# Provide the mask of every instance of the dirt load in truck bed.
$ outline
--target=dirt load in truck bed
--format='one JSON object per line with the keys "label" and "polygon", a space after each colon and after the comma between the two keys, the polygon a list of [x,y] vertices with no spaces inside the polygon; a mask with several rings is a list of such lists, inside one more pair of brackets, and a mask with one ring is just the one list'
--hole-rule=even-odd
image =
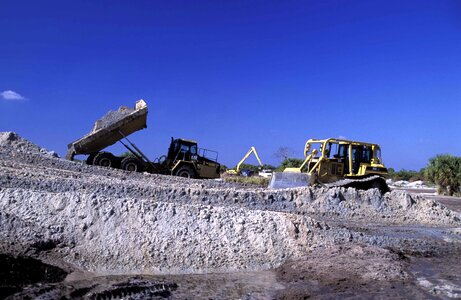
{"label": "dirt load in truck bed", "polygon": [[96,121],[91,132],[83,137],[69,144],[66,158],[72,160],[74,155],[83,154],[89,154],[98,152],[131,134],[147,127],[147,118],[148,108],[146,102],[142,99],[137,101],[134,110],[122,105],[117,111],[110,111],[100,119]]}

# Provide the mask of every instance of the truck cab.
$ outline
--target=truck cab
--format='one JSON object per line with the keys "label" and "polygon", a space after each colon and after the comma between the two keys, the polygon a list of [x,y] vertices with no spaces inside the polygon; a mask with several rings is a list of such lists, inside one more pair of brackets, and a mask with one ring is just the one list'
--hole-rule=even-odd
{"label": "truck cab", "polygon": [[211,150],[198,148],[197,142],[192,140],[180,139],[176,139],[172,138],[165,162],[172,175],[190,178],[220,178],[220,165],[217,161],[217,152]]}

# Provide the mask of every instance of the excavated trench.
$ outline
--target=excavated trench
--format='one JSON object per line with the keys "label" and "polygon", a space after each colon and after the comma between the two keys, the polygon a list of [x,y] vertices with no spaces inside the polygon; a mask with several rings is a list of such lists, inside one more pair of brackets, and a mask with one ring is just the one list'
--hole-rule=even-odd
{"label": "excavated trench", "polygon": [[[392,191],[382,196],[378,190],[359,191],[351,188],[319,188],[315,187],[277,190],[245,187],[214,180],[192,180],[169,176],[133,173],[85,165],[56,158],[53,154],[12,133],[0,133],[0,242],[1,264],[5,263],[7,281],[0,283],[2,296],[11,298],[36,297],[44,299],[67,298],[126,298],[130,299],[161,298],[291,298],[308,296],[333,297],[359,294],[381,296],[399,295],[402,291],[415,297],[435,295],[428,287],[434,287],[417,276],[422,272],[411,263],[419,258],[436,261],[442,254],[448,260],[461,254],[460,213],[447,208],[436,201],[401,191]],[[443,278],[452,289],[438,289],[436,296],[446,297],[457,295],[458,281],[453,277]],[[29,276],[22,276],[24,260],[35,261],[28,266],[34,270]]]}

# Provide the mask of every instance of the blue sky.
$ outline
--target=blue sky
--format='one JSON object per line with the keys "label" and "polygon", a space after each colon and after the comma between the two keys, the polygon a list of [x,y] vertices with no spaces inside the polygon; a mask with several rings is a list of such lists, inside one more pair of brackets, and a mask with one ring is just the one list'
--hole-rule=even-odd
{"label": "blue sky", "polygon": [[[0,6],[0,92],[4,92],[0,98],[0,131],[14,131],[40,145],[64,154],[68,143],[87,133],[96,119],[121,105],[133,105],[137,99],[144,98],[150,106],[148,129],[132,134],[132,138],[152,159],[165,153],[171,136],[198,140],[200,146],[218,151],[221,162],[232,167],[253,144],[264,162],[277,164],[274,154],[279,147],[288,146],[300,157],[304,143],[308,138],[344,137],[382,144],[384,163],[393,168],[418,169],[425,166],[429,158],[439,153],[461,154],[461,0],[398,1],[118,1],[1,1]],[[123,150],[119,147],[114,147],[114,152]]]}

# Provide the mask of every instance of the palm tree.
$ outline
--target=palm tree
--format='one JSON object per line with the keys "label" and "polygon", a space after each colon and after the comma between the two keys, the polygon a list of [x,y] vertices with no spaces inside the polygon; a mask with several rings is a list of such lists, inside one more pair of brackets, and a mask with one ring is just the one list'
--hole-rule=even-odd
{"label": "palm tree", "polygon": [[461,158],[453,156],[448,154],[438,155],[434,158],[430,159],[428,166],[425,171],[427,178],[431,181],[439,185],[439,194],[447,194],[451,196],[455,193],[459,193],[461,191],[459,189],[461,185]]}

